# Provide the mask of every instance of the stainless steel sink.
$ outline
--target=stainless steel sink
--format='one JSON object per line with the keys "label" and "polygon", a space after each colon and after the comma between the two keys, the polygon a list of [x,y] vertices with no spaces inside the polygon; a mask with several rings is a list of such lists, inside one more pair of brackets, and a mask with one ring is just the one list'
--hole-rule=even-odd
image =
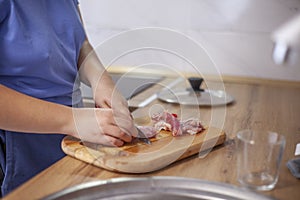
{"label": "stainless steel sink", "polygon": [[45,200],[63,200],[82,199],[87,200],[91,199],[112,200],[141,200],[139,199],[148,200],[194,200],[198,199],[213,200],[219,200],[223,199],[234,200],[251,200],[255,199],[266,200],[274,199],[273,198],[236,186],[227,184],[196,179],[177,177],[145,177],[143,178],[118,178],[100,181],[90,182],[84,183],[61,191],[45,198]]}

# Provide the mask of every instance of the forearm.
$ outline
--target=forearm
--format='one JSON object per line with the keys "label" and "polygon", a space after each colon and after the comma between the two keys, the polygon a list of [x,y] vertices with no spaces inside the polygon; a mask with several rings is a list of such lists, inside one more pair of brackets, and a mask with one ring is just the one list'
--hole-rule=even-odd
{"label": "forearm", "polygon": [[112,85],[113,83],[112,79],[111,78],[107,72],[105,68],[97,56],[95,50],[94,52],[93,48],[88,41],[87,39],[83,44],[80,53],[79,61],[78,63],[79,73],[81,81],[88,85],[92,87],[93,90],[96,90],[97,87],[101,87],[103,85]]}
{"label": "forearm", "polygon": [[22,132],[39,133],[56,133],[69,134],[71,135],[75,133],[73,121],[72,109],[66,106],[61,105],[37,99],[23,94],[15,91],[4,86],[0,84],[0,92],[1,96],[0,101],[1,112],[0,117],[0,129]]}
{"label": "forearm", "polygon": [[127,133],[123,132],[118,126],[119,124],[125,130],[132,130],[132,124],[128,123],[132,119],[124,117],[121,123],[116,123],[113,111],[110,109],[74,108],[69,107],[41,100],[19,93],[0,84],[0,110],[0,129],[21,132],[35,133],[60,134],[66,134],[76,137],[85,141],[108,145],[119,146],[123,145],[124,142],[130,142],[132,138],[131,136],[131,132]]}

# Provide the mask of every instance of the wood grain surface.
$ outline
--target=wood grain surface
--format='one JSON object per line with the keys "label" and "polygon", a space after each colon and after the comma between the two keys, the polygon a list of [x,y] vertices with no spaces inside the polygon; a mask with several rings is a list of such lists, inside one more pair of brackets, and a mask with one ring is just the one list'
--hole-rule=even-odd
{"label": "wood grain surface", "polygon": [[137,139],[121,147],[107,147],[102,145],[85,142],[81,142],[79,139],[69,136],[65,137],[62,142],[62,149],[66,154],[93,165],[112,171],[130,173],[144,173],[157,170],[167,166],[176,161],[183,159],[187,157],[210,149],[225,142],[226,136],[223,130],[213,128],[207,128],[200,133],[193,135],[185,135],[174,137],[172,136],[171,132],[165,131],[161,131],[155,138],[151,138],[151,144],[146,144]]}
{"label": "wood grain surface", "polygon": [[[226,135],[226,139],[225,143],[214,148],[207,154],[200,156],[196,154],[180,160],[153,172],[141,174],[132,174],[115,172],[109,171],[81,161],[70,156],[65,157],[21,186],[4,199],[38,199],[61,190],[81,183],[120,177],[174,176],[187,177],[232,184],[239,186],[237,179],[236,160],[236,149],[235,144],[237,132],[243,129],[262,129],[275,131],[285,136],[286,140],[286,147],[284,152],[280,170],[280,174],[278,182],[272,191],[261,193],[283,200],[298,200],[300,196],[300,180],[294,177],[290,172],[286,166],[287,161],[295,158],[294,153],[296,144],[300,142],[300,91],[299,87],[292,87],[276,85],[252,84],[247,83],[225,82],[225,90],[235,98],[235,102],[227,106],[214,108],[208,107],[197,108],[200,110],[200,119],[209,126],[216,127],[225,131]],[[150,109],[156,106],[162,106],[170,111],[178,113],[182,108],[178,105],[168,104],[157,100],[148,105],[146,109]],[[141,101],[158,90],[154,87],[135,97],[134,102]],[[191,108],[185,107],[186,113],[193,113],[196,108]],[[146,113],[146,110],[141,109],[137,109],[134,114]]]}

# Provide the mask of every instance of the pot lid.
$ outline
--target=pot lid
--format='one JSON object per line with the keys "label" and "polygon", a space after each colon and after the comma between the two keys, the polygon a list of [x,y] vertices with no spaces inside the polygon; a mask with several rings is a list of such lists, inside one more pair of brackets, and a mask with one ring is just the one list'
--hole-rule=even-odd
{"label": "pot lid", "polygon": [[202,90],[200,86],[204,79],[196,77],[192,77],[188,79],[190,83],[191,87],[191,88],[182,89],[166,90],[163,91],[158,94],[158,99],[170,103],[176,103],[184,105],[190,105],[211,106],[216,106],[225,105],[230,103],[234,101],[234,98],[228,94],[224,91],[220,90],[215,90],[203,89]]}

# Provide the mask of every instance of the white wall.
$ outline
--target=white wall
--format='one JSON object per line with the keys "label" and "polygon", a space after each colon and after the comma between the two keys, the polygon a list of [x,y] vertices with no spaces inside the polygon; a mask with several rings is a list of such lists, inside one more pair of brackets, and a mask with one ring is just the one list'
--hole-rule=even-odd
{"label": "white wall", "polygon": [[[212,73],[219,73],[226,75],[235,75],[253,77],[290,80],[300,80],[300,63],[288,66],[278,66],[273,63],[271,56],[273,45],[270,34],[280,25],[300,12],[300,0],[80,0],[80,6],[88,36],[93,46],[97,49],[104,64],[121,65],[157,65],[157,67],[167,67],[184,71],[192,71],[196,68],[200,69],[201,73],[206,73],[204,68],[211,67],[212,63],[204,59],[202,54],[207,53],[216,65]],[[205,52],[193,47],[193,43],[203,47]],[[148,29],[142,30],[148,27],[160,27],[155,29]],[[161,48],[167,49],[171,51],[157,51]],[[124,32],[139,28],[140,31]],[[156,47],[149,49],[141,49],[140,47]],[[123,55],[116,60],[112,59],[119,55]],[[191,63],[186,60],[193,62],[195,67],[190,67]],[[138,49],[127,54],[123,52]],[[122,34],[115,37],[115,34]],[[179,54],[184,54],[181,58]]]}

